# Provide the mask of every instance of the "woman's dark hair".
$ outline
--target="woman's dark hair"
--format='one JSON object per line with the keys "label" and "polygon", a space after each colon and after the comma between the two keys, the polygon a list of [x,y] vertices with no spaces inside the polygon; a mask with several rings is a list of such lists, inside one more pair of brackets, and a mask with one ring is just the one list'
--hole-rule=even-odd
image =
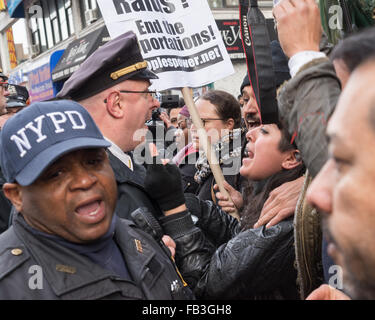
{"label": "woman's dark hair", "polygon": [[281,132],[281,138],[279,144],[279,150],[282,152],[284,152],[295,149],[298,149],[294,142],[292,144],[291,141],[291,137],[287,129],[282,120],[278,120],[280,121],[276,124],[278,128]]}
{"label": "woman's dark hair", "polygon": [[[261,212],[265,202],[268,199],[270,192],[281,185],[286,182],[292,181],[303,175],[306,169],[302,161],[301,164],[294,168],[288,170],[284,169],[261,181],[247,181],[247,186],[244,187],[243,191],[244,203],[244,207],[241,213],[241,228],[244,230],[252,228],[254,224],[258,221]],[[281,130],[281,138],[279,144],[279,150],[282,152],[297,149],[295,145],[290,143],[290,137],[287,131],[280,122],[277,127]]]}
{"label": "woman's dark hair", "polygon": [[240,128],[241,124],[241,108],[239,103],[235,97],[228,93],[224,91],[218,90],[210,90],[203,94],[199,99],[207,100],[208,101],[215,106],[218,116],[225,121],[231,118],[234,120],[234,128]]}

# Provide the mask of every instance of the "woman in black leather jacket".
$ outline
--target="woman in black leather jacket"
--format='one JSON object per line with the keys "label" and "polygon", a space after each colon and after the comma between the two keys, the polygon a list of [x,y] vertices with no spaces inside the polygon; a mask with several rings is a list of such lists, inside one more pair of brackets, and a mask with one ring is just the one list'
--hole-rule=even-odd
{"label": "woman in black leather jacket", "polygon": [[[221,210],[210,201],[200,201],[192,195],[185,195],[186,205],[190,212],[185,212],[166,217],[163,222],[164,231],[173,238],[177,245],[176,254],[176,261],[186,281],[194,290],[197,299],[298,299],[298,294],[296,282],[293,224],[292,218],[280,222],[276,225],[267,229],[263,227],[252,230],[252,225],[257,218],[270,191],[285,182],[293,180],[302,175],[304,171],[304,166],[299,156],[299,152],[278,124],[263,125],[248,132],[247,156],[244,160],[240,171],[243,176],[256,181],[250,185],[251,199],[244,208],[241,223]],[[197,219],[194,227],[191,221],[191,215]]]}

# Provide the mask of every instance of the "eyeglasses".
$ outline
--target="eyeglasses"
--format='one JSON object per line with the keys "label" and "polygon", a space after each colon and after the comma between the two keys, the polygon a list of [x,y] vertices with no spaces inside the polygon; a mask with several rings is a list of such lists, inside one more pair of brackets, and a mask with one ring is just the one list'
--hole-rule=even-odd
{"label": "eyeglasses", "polygon": [[[123,90],[119,90],[120,93],[146,93],[146,99],[151,96],[154,99],[158,99],[159,97],[159,93],[156,91],[139,91]],[[107,103],[107,99],[106,100],[105,98],[104,103]]]}
{"label": "eyeglasses", "polygon": [[0,82],[0,87],[2,87],[5,91],[8,90],[9,84],[6,82]]}
{"label": "eyeglasses", "polygon": [[119,92],[124,93],[146,93],[148,98],[150,95],[153,98],[157,98],[158,96],[158,92],[154,91],[139,91],[123,90],[119,90]]}
{"label": "eyeglasses", "polygon": [[[219,118],[201,118],[202,122],[203,122],[203,126],[205,126],[208,121],[219,120],[223,121],[225,119]],[[192,119],[190,118],[189,117],[186,121],[188,129],[189,128],[191,128],[191,126],[193,123]]]}

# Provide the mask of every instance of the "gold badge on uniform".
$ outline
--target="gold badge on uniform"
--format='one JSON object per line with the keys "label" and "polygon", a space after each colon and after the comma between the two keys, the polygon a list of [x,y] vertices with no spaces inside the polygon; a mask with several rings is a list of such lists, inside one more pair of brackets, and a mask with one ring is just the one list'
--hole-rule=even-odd
{"label": "gold badge on uniform", "polygon": [[76,273],[76,269],[75,267],[59,264],[56,265],[56,270],[60,272],[68,273],[72,274]]}
{"label": "gold badge on uniform", "polygon": [[143,251],[142,245],[140,240],[135,239],[134,241],[135,241],[136,248],[138,252],[142,253]]}

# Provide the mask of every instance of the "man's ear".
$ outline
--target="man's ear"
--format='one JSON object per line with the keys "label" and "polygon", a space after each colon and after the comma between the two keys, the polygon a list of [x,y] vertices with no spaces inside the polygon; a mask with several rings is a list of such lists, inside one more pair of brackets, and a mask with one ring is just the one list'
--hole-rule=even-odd
{"label": "man's ear", "polygon": [[287,151],[287,155],[282,164],[283,169],[289,170],[294,168],[298,166],[302,163],[302,158],[299,151],[297,150]]}
{"label": "man's ear", "polygon": [[118,119],[123,117],[124,113],[123,103],[121,102],[120,95],[118,92],[114,91],[110,93],[105,101],[106,105],[107,112],[113,117]]}
{"label": "man's ear", "polygon": [[15,183],[5,183],[3,186],[4,195],[9,199],[18,212],[22,212],[23,205],[22,198],[22,192],[21,187],[19,184]]}

